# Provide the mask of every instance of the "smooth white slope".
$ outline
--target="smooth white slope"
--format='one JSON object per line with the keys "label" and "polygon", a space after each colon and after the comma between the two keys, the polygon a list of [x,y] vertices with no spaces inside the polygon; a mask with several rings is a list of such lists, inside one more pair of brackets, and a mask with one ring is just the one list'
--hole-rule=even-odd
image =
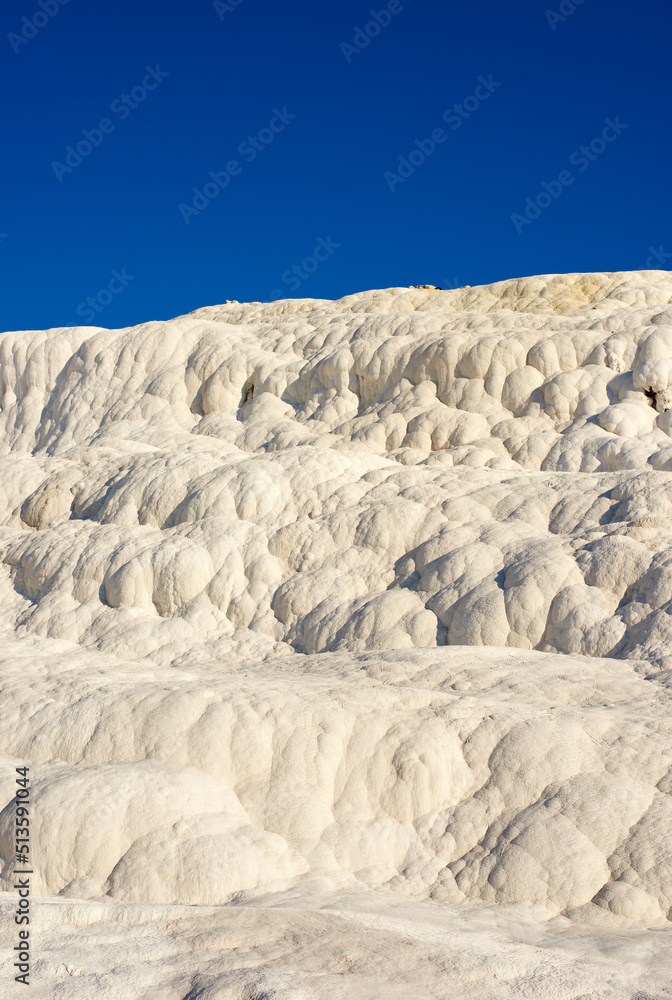
{"label": "smooth white slope", "polygon": [[[198,907],[87,903],[59,899],[40,901],[35,909],[39,959],[29,994],[39,1000],[123,1000],[404,1000],[670,1000],[671,935],[654,930],[600,930],[598,934],[548,915],[538,908],[467,908],[344,892],[327,894],[318,889],[308,894],[294,893],[262,898],[254,905]],[[10,916],[11,899],[0,894],[0,915]],[[8,960],[0,968],[3,981],[9,980],[10,968]]]}

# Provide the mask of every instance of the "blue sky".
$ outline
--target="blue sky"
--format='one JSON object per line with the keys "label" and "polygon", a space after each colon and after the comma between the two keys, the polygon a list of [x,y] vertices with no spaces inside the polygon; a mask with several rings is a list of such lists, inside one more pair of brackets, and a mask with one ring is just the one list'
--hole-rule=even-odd
{"label": "blue sky", "polygon": [[672,216],[669,198],[672,10],[666,0],[582,0],[453,3],[434,0],[341,0],[336,4],[258,0],[148,0],[97,5],[79,0],[4,0],[0,41],[5,151],[1,168],[0,261],[3,277],[1,329],[25,329],[84,324],[116,327],[170,317],[213,303],[299,296],[334,298],[368,288],[429,283],[446,287],[549,272],[668,268],[672,259]]}

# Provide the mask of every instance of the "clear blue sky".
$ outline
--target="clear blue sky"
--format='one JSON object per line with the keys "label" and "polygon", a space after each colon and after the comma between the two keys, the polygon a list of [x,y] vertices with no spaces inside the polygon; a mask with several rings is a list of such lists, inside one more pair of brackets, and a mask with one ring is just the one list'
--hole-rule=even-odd
{"label": "clear blue sky", "polygon": [[115,327],[173,316],[228,299],[265,301],[280,296],[338,297],[362,289],[414,284],[471,285],[537,273],[672,267],[672,216],[670,203],[672,10],[668,0],[583,0],[528,0],[455,3],[436,0],[341,0],[337,3],[266,0],[142,0],[95,3],[78,0],[5,0],[2,9],[3,138],[0,255],[3,283],[0,329],[20,329],[82,324]]}

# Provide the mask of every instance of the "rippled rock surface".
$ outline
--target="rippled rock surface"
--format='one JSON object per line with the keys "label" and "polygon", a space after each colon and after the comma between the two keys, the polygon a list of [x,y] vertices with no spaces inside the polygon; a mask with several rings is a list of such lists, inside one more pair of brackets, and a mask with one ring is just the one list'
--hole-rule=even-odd
{"label": "rippled rock surface", "polygon": [[11,922],[14,767],[31,766],[34,906],[41,924],[36,983],[53,997],[351,998],[512,998],[661,1000],[671,997],[672,840],[672,275],[650,272],[540,276],[445,292],[424,288],[369,291],[337,301],[305,300],[212,306],[174,320],[119,330],[76,328],[1,335],[0,492],[0,792],[1,911]]}

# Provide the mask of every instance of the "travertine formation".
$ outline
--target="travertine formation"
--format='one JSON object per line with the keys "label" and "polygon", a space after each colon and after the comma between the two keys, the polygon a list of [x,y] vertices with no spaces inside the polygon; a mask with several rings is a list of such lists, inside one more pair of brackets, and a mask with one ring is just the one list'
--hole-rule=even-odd
{"label": "travertine formation", "polygon": [[[177,319],[120,330],[81,328],[4,334],[0,340],[2,411],[0,415],[0,650],[3,692],[0,704],[2,903],[10,907],[13,767],[29,761],[33,778],[34,891],[55,899],[43,911],[66,928],[83,920],[117,921],[143,924],[144,907],[167,907],[176,922],[201,919],[226,941],[233,911],[248,914],[250,934],[290,936],[279,913],[294,912],[359,941],[364,910],[379,928],[378,950],[398,953],[399,920],[428,925],[409,947],[424,971],[406,981],[401,964],[370,973],[326,948],[322,965],[299,964],[286,976],[289,950],[258,951],[259,984],[233,956],[197,982],[184,955],[155,996],[257,998],[358,996],[420,998],[581,997],[633,997],[643,982],[662,1000],[666,976],[646,961],[607,982],[598,960],[574,982],[578,958],[559,964],[548,988],[537,974],[492,973],[478,979],[479,959],[452,958],[447,941],[461,920],[481,929],[500,919],[548,921],[569,942],[571,922],[592,925],[592,949],[616,949],[608,935],[661,935],[672,910],[672,275],[652,272],[542,276],[444,292],[429,287],[365,292],[337,301],[295,300],[210,307]],[[90,995],[92,962],[76,976],[45,958],[44,972],[67,998]],[[510,967],[533,962],[519,932]],[[448,988],[436,960],[437,949],[455,975]]]}

